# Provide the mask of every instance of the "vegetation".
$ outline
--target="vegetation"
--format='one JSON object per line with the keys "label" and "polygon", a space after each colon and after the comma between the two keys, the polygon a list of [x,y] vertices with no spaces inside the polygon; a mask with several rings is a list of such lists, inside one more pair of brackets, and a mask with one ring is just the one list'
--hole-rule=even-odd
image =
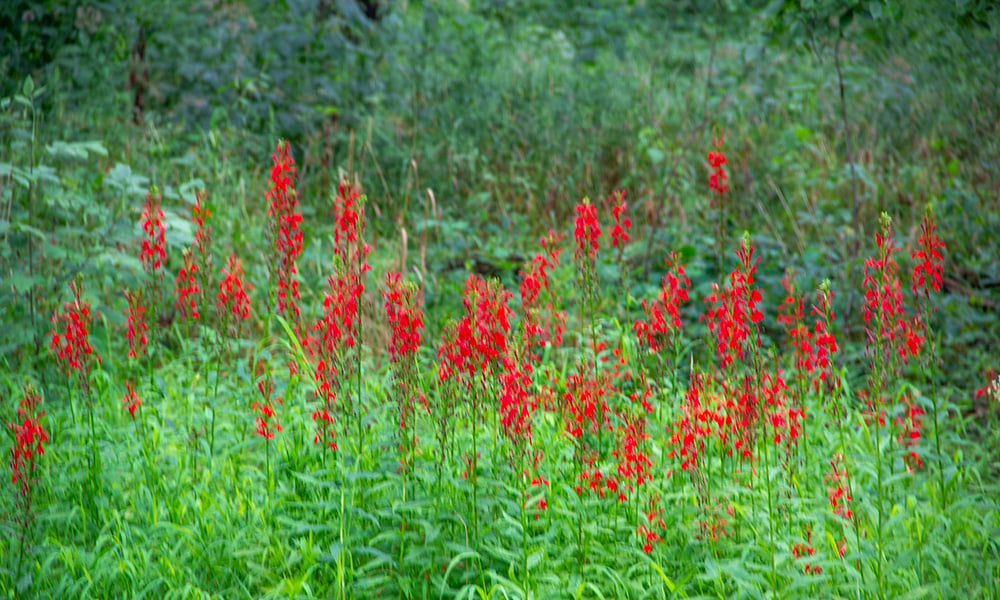
{"label": "vegetation", "polygon": [[574,597],[752,597],[935,598],[1000,597],[1000,450],[998,164],[1000,16],[989,2],[926,2],[900,13],[888,2],[453,2],[189,2],[9,3],[0,8],[4,47],[0,109],[0,417],[9,482],[0,496],[0,592],[11,598]]}

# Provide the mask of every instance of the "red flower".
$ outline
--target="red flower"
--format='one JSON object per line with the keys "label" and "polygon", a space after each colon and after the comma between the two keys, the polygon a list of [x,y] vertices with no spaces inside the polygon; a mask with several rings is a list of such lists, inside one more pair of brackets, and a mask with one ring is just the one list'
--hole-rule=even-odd
{"label": "red flower", "polygon": [[201,292],[198,282],[198,269],[193,252],[185,251],[183,258],[183,265],[178,274],[175,286],[175,294],[177,298],[176,306],[180,311],[181,315],[186,318],[200,319],[196,301]]}
{"label": "red flower", "polygon": [[716,352],[724,371],[736,358],[743,359],[746,350],[752,342],[759,344],[759,336],[756,325],[764,318],[758,306],[762,298],[761,294],[755,283],[754,277],[759,258],[754,258],[754,248],[749,236],[745,236],[737,252],[741,265],[731,273],[726,288],[721,290],[713,283],[712,292],[704,301],[711,305],[702,320],[707,321],[709,330],[716,336]]}
{"label": "red flower", "polygon": [[200,191],[196,193],[196,202],[192,209],[192,221],[197,227],[194,241],[190,249],[186,250],[183,256],[183,264],[176,278],[175,287],[176,306],[183,318],[200,320],[201,315],[198,309],[198,303],[204,303],[207,285],[206,277],[210,270],[210,256],[209,252],[211,228],[206,225],[205,219],[211,216],[210,211],[203,205],[208,192]]}
{"label": "red flower", "polygon": [[211,217],[211,213],[209,209],[203,205],[207,195],[207,191],[196,192],[196,202],[192,209],[192,221],[197,225],[197,229],[193,246],[197,254],[203,258],[208,257],[211,240],[211,228],[206,226],[205,219]]}
{"label": "red flower", "polygon": [[38,409],[42,398],[32,387],[26,385],[18,407],[16,421],[6,423],[13,435],[14,443],[10,450],[11,481],[17,492],[15,503],[17,510],[14,515],[13,520],[26,528],[34,517],[32,506],[32,488],[36,482],[36,459],[44,455],[44,446],[49,440],[48,434],[41,421],[45,416],[45,412]]}
{"label": "red flower", "polygon": [[485,379],[495,373],[494,368],[500,366],[500,361],[507,353],[513,313],[509,306],[510,292],[497,282],[488,283],[474,273],[467,280],[463,297],[465,314],[457,324],[454,339],[445,338],[437,357],[441,362],[440,376],[441,380],[452,379],[461,383],[467,391],[477,382],[484,386]]}
{"label": "red flower", "polygon": [[160,278],[166,261],[166,252],[164,214],[161,208],[161,197],[154,187],[146,194],[141,219],[141,225],[146,237],[142,240],[141,258],[144,268],[149,275]]}
{"label": "red flower", "polygon": [[626,500],[625,489],[632,493],[651,479],[653,464],[646,452],[645,447],[649,436],[645,430],[646,422],[644,417],[637,412],[618,415],[623,422],[619,428],[618,447],[611,454],[618,459],[617,471],[618,479],[625,484],[618,499],[623,502]]}
{"label": "red flower", "polygon": [[841,517],[848,521],[852,521],[853,515],[850,507],[852,501],[846,468],[842,466],[838,467],[838,462],[842,465],[844,464],[844,456],[836,454],[830,462],[831,466],[831,470],[826,476],[826,483],[831,486],[828,489],[828,496],[833,514]]}
{"label": "red flower", "polygon": [[225,321],[231,315],[237,324],[248,320],[250,316],[250,303],[247,291],[252,291],[253,285],[244,282],[244,274],[241,262],[235,255],[231,255],[228,259],[226,267],[222,269],[223,279],[219,285],[219,292],[216,297],[218,311]]}
{"label": "red flower", "polygon": [[794,280],[795,274],[794,270],[790,270],[781,283],[788,294],[779,309],[778,323],[784,327],[788,337],[794,364],[797,370],[796,377],[802,379],[804,375],[812,373],[816,367],[815,360],[816,349],[814,345],[812,333],[804,322],[804,300],[795,287]]}
{"label": "red flower", "polygon": [[928,278],[933,291],[940,291],[942,286],[943,264],[944,260],[940,250],[945,250],[945,245],[936,235],[937,226],[934,217],[928,213],[923,214],[918,241],[918,249],[912,253],[911,258],[915,263],[912,276],[912,289],[915,295],[919,295],[922,290],[925,297],[929,297]]}
{"label": "red flower", "polygon": [[269,369],[262,360],[257,362],[257,371],[258,381],[257,385],[261,398],[253,403],[252,409],[257,415],[255,419],[256,425],[255,432],[266,440],[270,440],[274,438],[275,433],[283,431],[274,409],[274,403],[276,399],[279,405],[283,405],[281,398],[274,396],[275,385]]}
{"label": "red flower", "polygon": [[689,300],[688,291],[690,284],[683,267],[674,251],[665,261],[668,267],[668,273],[663,277],[661,290],[656,301],[647,303],[645,299],[641,301],[647,320],[638,319],[633,326],[640,346],[644,345],[655,352],[664,348],[667,341],[680,330],[682,324],[679,313],[680,305]]}
{"label": "red flower", "polygon": [[608,198],[614,203],[617,199],[617,204],[613,204],[612,213],[614,224],[611,234],[612,247],[623,248],[629,240],[629,231],[631,227],[631,220],[626,217],[623,221],[620,215],[626,210],[627,206],[624,200],[625,194],[624,190],[619,191]]}
{"label": "red flower", "polygon": [[[894,256],[900,249],[895,242],[891,220],[884,212],[881,219],[882,229],[876,236],[877,255],[865,260],[863,287],[865,291],[864,316],[870,357],[873,362],[878,358],[884,360],[884,364],[897,364],[896,355],[905,362],[909,356],[918,354],[923,341],[913,323],[906,318],[903,307],[903,294],[898,275],[899,267]],[[875,350],[880,348],[884,357],[874,357]]]}
{"label": "red flower", "polygon": [[925,412],[922,407],[914,403],[908,394],[901,399],[905,409],[904,414],[896,419],[896,423],[901,429],[897,439],[904,452],[904,461],[909,472],[922,466],[922,460],[917,450],[920,442]]}
{"label": "red flower", "polygon": [[387,319],[390,331],[388,346],[391,368],[398,391],[396,395],[401,439],[401,468],[408,468],[413,449],[416,445],[415,422],[415,402],[418,398],[425,410],[429,413],[426,397],[420,390],[416,364],[416,356],[421,343],[421,332],[424,328],[423,315],[418,287],[402,282],[400,272],[389,272],[386,278],[386,288],[383,294]]}
{"label": "red flower", "polygon": [[515,356],[509,356],[503,360],[504,367],[500,374],[499,412],[502,430],[507,439],[511,441],[515,452],[526,452],[531,443],[533,402],[531,392],[533,370],[531,365]]}
{"label": "red flower", "polygon": [[51,320],[53,328],[51,332],[51,349],[67,374],[77,373],[82,384],[87,383],[94,359],[100,365],[101,359],[93,350],[89,342],[89,329],[92,322],[91,308],[89,304],[81,300],[82,286],[71,280],[70,285],[74,297],[74,301],[64,304],[64,313],[55,312]]}
{"label": "red flower", "polygon": [[421,332],[424,328],[423,315],[418,291],[414,286],[404,284],[401,279],[401,274],[397,272],[388,272],[386,279],[386,289],[383,293],[383,297],[387,320],[390,331],[388,351],[392,362],[412,359],[420,347],[421,339]]}
{"label": "red flower", "polygon": [[551,231],[541,240],[545,251],[536,255],[532,261],[520,272],[521,280],[519,289],[523,314],[524,336],[524,343],[530,350],[530,358],[536,365],[541,358],[539,353],[548,343],[555,347],[561,344],[565,326],[565,314],[555,309],[557,299],[549,287],[549,277],[552,271],[559,266],[562,236]]}
{"label": "red flower", "polygon": [[145,355],[147,351],[148,338],[147,334],[148,328],[146,320],[146,309],[142,301],[142,289],[137,290],[128,290],[124,292],[128,305],[126,314],[127,318],[127,327],[126,336],[129,347],[128,358],[135,358],[141,354]]}
{"label": "red flower", "polygon": [[576,245],[574,256],[578,261],[581,257],[585,257],[588,265],[592,268],[599,249],[599,239],[601,231],[597,218],[596,207],[586,200],[575,207],[576,215],[574,236]]}
{"label": "red flower", "polygon": [[[792,555],[795,560],[806,557],[812,557],[814,554],[814,549],[811,544],[811,527],[807,523],[806,534],[806,543],[796,543],[792,548]],[[823,570],[817,565],[812,565],[808,562],[806,562],[803,569],[805,574],[819,575]]]}
{"label": "red flower", "polygon": [[707,158],[711,171],[709,179],[709,187],[714,197],[720,198],[729,190],[728,175],[724,167],[729,162],[721,149],[724,143],[724,136],[713,140],[713,145],[717,151],[709,151]]}
{"label": "red flower", "polygon": [[833,322],[835,317],[832,306],[833,292],[830,288],[830,280],[824,280],[816,294],[816,302],[812,307],[812,314],[816,316],[813,333],[814,347],[814,367],[819,370],[818,378],[814,381],[816,389],[824,380],[829,385],[834,385],[832,356],[840,350],[832,331]]}
{"label": "red flower", "polygon": [[300,226],[302,219],[298,206],[297,195],[294,185],[296,173],[294,161],[290,155],[290,143],[278,143],[272,157],[273,165],[270,172],[271,187],[266,195],[269,205],[267,215],[272,219],[271,232],[274,248],[272,271],[272,281],[276,278],[278,313],[291,319],[297,324],[300,317],[298,302],[300,298],[298,282],[295,278],[297,271],[297,260],[303,250],[303,236]]}
{"label": "red flower", "polygon": [[650,554],[655,544],[662,542],[662,536],[657,533],[657,530],[661,531],[665,531],[665,524],[662,518],[664,510],[658,506],[660,499],[658,495],[651,498],[644,512],[646,522],[639,523],[637,532],[639,539],[643,544],[642,549],[644,553]]}
{"label": "red flower", "polygon": [[133,382],[126,382],[127,390],[126,395],[122,397],[122,402],[128,411],[131,418],[135,421],[135,413],[141,404],[141,400],[135,392]]}

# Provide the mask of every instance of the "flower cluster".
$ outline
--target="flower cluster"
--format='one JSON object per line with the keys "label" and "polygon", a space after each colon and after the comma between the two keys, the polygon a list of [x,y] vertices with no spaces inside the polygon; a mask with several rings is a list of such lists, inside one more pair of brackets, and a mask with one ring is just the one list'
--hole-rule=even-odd
{"label": "flower cluster", "polygon": [[622,220],[622,214],[627,210],[627,204],[624,199],[625,195],[625,191],[621,190],[611,195],[609,199],[613,202],[612,215],[614,221],[614,225],[610,233],[612,247],[619,248],[619,256],[630,239],[629,234],[632,224],[630,219],[626,217]]}
{"label": "flower cluster", "polygon": [[206,278],[211,269],[209,248],[211,241],[211,228],[206,225],[206,219],[212,215],[204,203],[208,192],[200,191],[196,193],[196,201],[192,209],[192,220],[197,229],[191,248],[184,252],[182,266],[178,273],[175,285],[176,306],[184,319],[200,320],[201,315],[198,309],[198,303],[204,303],[207,286]]}
{"label": "flower cluster", "polygon": [[41,396],[30,386],[25,386],[18,408],[16,421],[6,423],[14,438],[14,444],[10,451],[9,465],[12,473],[12,482],[18,493],[16,502],[18,510],[16,518],[25,528],[32,518],[32,488],[36,482],[36,459],[44,455],[44,446],[49,440],[48,434],[42,424],[45,412],[40,410]]}
{"label": "flower cluster", "polygon": [[720,200],[729,189],[729,178],[724,166],[729,162],[721,149],[724,144],[724,136],[713,140],[714,151],[709,151],[707,157],[708,164],[711,171],[709,178],[709,187],[714,196]]}
{"label": "flower cluster", "polygon": [[852,499],[848,477],[844,463],[846,459],[841,455],[835,455],[830,461],[831,469],[826,475],[825,479],[828,485],[828,496],[832,513],[848,521],[853,520],[853,514],[851,508]]}
{"label": "flower cluster", "polygon": [[335,273],[327,279],[329,288],[324,297],[324,313],[312,327],[312,337],[302,341],[309,354],[318,358],[312,375],[316,386],[315,395],[322,401],[312,417],[318,427],[314,442],[327,441],[330,449],[336,450],[333,412],[338,408],[345,412],[353,409],[349,402],[336,402],[342,382],[349,379],[353,369],[359,368],[359,364],[347,360],[347,353],[354,348],[360,349],[361,323],[361,305],[364,294],[366,274],[371,270],[367,260],[371,248],[364,240],[364,210],[361,195],[348,184],[342,182],[334,201],[335,238],[334,253]]}
{"label": "flower cluster", "polygon": [[662,517],[664,509],[659,507],[660,496],[653,496],[649,502],[643,513],[645,517],[646,521],[639,524],[637,530],[638,537],[643,543],[642,549],[645,554],[651,554],[654,545],[662,542],[662,537],[657,531],[665,531],[666,527]]}
{"label": "flower cluster", "polygon": [[416,368],[416,356],[421,344],[421,333],[424,328],[424,318],[418,289],[414,285],[404,283],[399,272],[389,272],[386,278],[386,288],[383,292],[383,298],[390,334],[388,344],[389,359],[398,391],[396,395],[397,401],[402,454],[401,467],[408,467],[412,450],[416,445],[415,422],[415,402],[418,398],[425,410],[429,412],[426,397],[419,390],[419,384]]}
{"label": "flower cluster", "polygon": [[[876,234],[877,255],[867,258],[864,265],[864,277],[862,285],[865,295],[864,315],[870,359],[875,363],[894,365],[898,363],[897,358],[905,362],[909,356],[917,356],[922,346],[923,340],[910,320],[906,317],[903,306],[903,294],[899,276],[899,266],[894,255],[901,250],[896,244],[891,219],[883,212],[880,232]],[[884,356],[874,356],[879,350]]]}
{"label": "flower cluster", "polygon": [[575,209],[577,216],[575,220],[574,236],[576,247],[574,257],[578,260],[584,259],[589,268],[593,269],[597,254],[599,250],[599,238],[601,234],[601,229],[597,218],[596,207],[586,199],[582,203],[578,204]]}
{"label": "flower cluster", "polygon": [[786,330],[797,377],[803,377],[813,372],[815,368],[815,349],[812,332],[805,322],[804,317],[804,300],[795,285],[795,271],[790,269],[781,283],[787,294],[784,301],[779,308],[778,323]]}
{"label": "flower cluster", "polygon": [[[811,526],[807,524],[805,543],[796,543],[792,548],[792,552],[793,558],[797,560],[814,556],[815,551],[811,544]],[[804,574],[818,575],[822,573],[822,569],[818,565],[812,564],[806,561],[803,568]]]}
{"label": "flower cluster", "polygon": [[226,266],[221,270],[224,276],[219,285],[219,291],[216,297],[218,312],[227,323],[230,316],[234,319],[233,323],[239,323],[246,322],[250,316],[250,302],[247,292],[253,290],[253,285],[244,281],[244,274],[241,261],[234,255],[229,256]]}
{"label": "flower cluster", "polygon": [[128,358],[134,358],[147,353],[148,337],[148,327],[146,317],[146,308],[142,301],[142,289],[137,290],[126,290],[124,294],[127,300],[126,325],[126,337],[129,347]]}
{"label": "flower cluster", "polygon": [[183,263],[176,280],[175,286],[176,306],[180,311],[182,317],[200,320],[200,314],[198,310],[197,302],[201,294],[201,288],[199,284],[199,278],[198,267],[194,253],[187,249],[183,255]]}
{"label": "flower cluster", "polygon": [[524,345],[530,349],[529,356],[536,364],[540,359],[540,352],[548,343],[555,347],[561,344],[565,326],[565,314],[555,309],[557,300],[549,285],[549,278],[553,270],[559,266],[561,251],[562,235],[551,232],[541,241],[544,251],[536,255],[532,261],[520,272],[521,282],[519,287],[524,329]]}
{"label": "flower cluster", "polygon": [[626,502],[626,488],[630,494],[652,479],[653,464],[646,450],[646,441],[650,438],[646,431],[646,417],[639,411],[628,411],[619,415],[622,424],[619,428],[619,445],[611,454],[618,460],[617,477],[622,484],[619,493],[619,501]]}
{"label": "flower cluster", "polygon": [[82,387],[87,387],[94,361],[101,364],[101,357],[94,352],[89,340],[89,330],[93,319],[90,304],[81,300],[82,285],[75,281],[70,281],[70,287],[74,298],[72,302],[64,303],[64,313],[55,312],[51,320],[52,326],[50,348],[68,376],[75,374]]}
{"label": "flower cluster", "polygon": [[916,250],[910,256],[915,263],[912,275],[912,290],[915,295],[923,294],[927,298],[932,290],[936,292],[941,290],[943,279],[943,265],[944,259],[941,251],[945,249],[945,245],[938,237],[936,233],[937,225],[932,215],[927,212],[922,218]]}
{"label": "flower cluster", "polygon": [[820,372],[814,381],[817,391],[824,382],[828,386],[836,385],[833,375],[833,356],[838,352],[839,348],[832,330],[835,315],[832,306],[833,292],[830,288],[830,280],[823,280],[816,295],[816,303],[811,307],[815,320],[812,337],[813,341],[813,358],[814,368]]}
{"label": "flower cluster", "polygon": [[500,374],[500,388],[499,407],[502,432],[511,443],[511,447],[514,454],[527,451],[532,441],[532,413],[534,406],[531,390],[533,369],[529,361],[523,359],[523,348],[521,352],[513,351],[503,360],[503,368]]}
{"label": "flower cluster", "polygon": [[141,226],[145,236],[142,241],[141,252],[141,259],[145,270],[154,280],[154,284],[162,275],[162,271],[166,262],[166,249],[164,215],[161,205],[161,196],[154,187],[146,194],[141,219]]}
{"label": "flower cluster", "polygon": [[296,327],[300,318],[298,282],[295,277],[297,273],[297,261],[303,250],[303,235],[300,227],[302,216],[299,210],[297,195],[294,185],[296,174],[294,159],[290,155],[290,144],[286,141],[277,143],[272,159],[273,165],[270,171],[271,186],[265,197],[269,203],[267,214],[271,221],[271,235],[273,242],[272,284],[276,283],[278,313],[292,320]]}
{"label": "flower cluster", "polygon": [[640,318],[635,322],[633,329],[640,345],[657,352],[665,348],[670,340],[677,335],[682,325],[679,312],[680,305],[688,301],[690,282],[685,273],[684,265],[680,263],[675,250],[665,261],[668,268],[667,274],[663,276],[661,290],[656,300],[648,303],[644,298],[641,304],[646,316],[645,320]]}
{"label": "flower cluster", "polygon": [[902,402],[904,410],[903,414],[896,419],[896,423],[900,430],[898,437],[898,441],[904,452],[904,462],[911,473],[917,468],[921,467],[923,463],[918,451],[925,413],[924,409],[913,401],[908,394],[903,396]]}
{"label": "flower cluster", "polygon": [[134,383],[130,381],[126,383],[126,394],[122,397],[122,402],[124,406],[129,413],[130,417],[135,421],[135,414],[141,405],[142,401],[138,396],[135,391]]}
{"label": "flower cluster", "polygon": [[261,398],[253,402],[252,411],[257,414],[255,418],[256,426],[255,433],[268,441],[274,438],[275,433],[283,430],[275,411],[275,399],[279,405],[283,405],[282,399],[274,394],[275,386],[270,370],[263,361],[258,361],[256,370],[258,379],[257,386]]}
{"label": "flower cluster", "polygon": [[501,369],[501,359],[507,355],[513,315],[509,302],[511,295],[499,282],[488,282],[474,274],[467,279],[463,295],[464,315],[457,323],[454,339],[445,339],[437,355],[442,364],[438,374],[442,380],[451,379],[459,382],[467,391],[471,391],[474,385],[486,386],[489,379]]}
{"label": "flower cluster", "polygon": [[383,297],[390,334],[388,348],[390,359],[393,363],[413,359],[421,343],[421,333],[424,328],[423,313],[418,292],[415,286],[404,284],[400,272],[389,272],[386,277],[386,289],[383,293]]}
{"label": "flower cluster", "polygon": [[754,278],[759,258],[754,257],[754,247],[748,235],[744,235],[737,253],[741,265],[730,273],[728,285],[721,290],[714,283],[712,293],[707,296],[705,302],[711,306],[702,318],[708,325],[709,331],[715,335],[716,343],[716,351],[722,369],[726,370],[736,358],[743,360],[747,347],[752,343],[759,345],[759,340],[750,336],[756,332],[756,326],[764,317],[758,306],[762,298]]}

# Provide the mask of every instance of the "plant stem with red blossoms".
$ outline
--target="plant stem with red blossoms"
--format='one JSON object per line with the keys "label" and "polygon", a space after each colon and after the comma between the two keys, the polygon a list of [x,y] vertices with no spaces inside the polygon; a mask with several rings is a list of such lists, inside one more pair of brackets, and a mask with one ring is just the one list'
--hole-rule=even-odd
{"label": "plant stem with red blossoms", "polygon": [[440,382],[453,381],[467,394],[466,411],[472,427],[472,449],[467,459],[473,518],[473,529],[478,537],[478,471],[479,463],[478,446],[479,426],[486,423],[486,400],[496,389],[498,378],[503,369],[503,360],[507,355],[510,343],[512,312],[508,304],[512,294],[497,281],[487,282],[475,274],[469,276],[463,294],[464,315],[444,336],[438,353]]}
{"label": "plant stem with red blossoms", "polygon": [[598,364],[598,341],[596,333],[595,318],[597,286],[596,261],[599,249],[600,225],[597,219],[596,208],[586,197],[575,209],[577,214],[574,231],[575,248],[574,257],[577,262],[578,273],[581,281],[583,300],[581,304],[581,344],[590,333],[592,356],[595,366]]}
{"label": "plant stem with red blossoms", "polygon": [[630,218],[622,216],[626,211],[628,206],[625,200],[625,190],[619,190],[608,197],[612,205],[612,216],[614,224],[610,234],[612,247],[616,249],[616,262],[619,268],[625,302],[625,309],[626,316],[624,321],[628,323],[631,300],[629,292],[629,268],[624,256],[625,247],[630,240],[629,232],[632,224]]}
{"label": "plant stem with red blossoms", "polygon": [[[50,347],[68,377],[67,388],[71,385],[70,381],[75,381],[84,398],[90,434],[90,444],[91,452],[89,464],[92,486],[97,490],[97,478],[100,468],[99,456],[96,443],[96,429],[90,377],[95,365],[101,366],[101,357],[94,352],[89,340],[90,330],[93,320],[90,304],[82,300],[82,277],[74,281],[70,281],[70,286],[73,296],[73,301],[64,304],[64,313],[54,312],[52,319],[51,343]],[[70,391],[70,400],[71,410],[74,405],[72,393]],[[75,423],[75,409],[73,417]]]}
{"label": "plant stem with red blossoms", "polygon": [[12,484],[15,488],[14,513],[13,521],[18,528],[17,535],[19,546],[18,558],[12,581],[20,581],[20,574],[36,513],[35,501],[35,489],[38,482],[36,460],[44,454],[44,446],[49,440],[48,434],[42,423],[46,411],[40,410],[41,396],[32,386],[26,384],[18,407],[16,421],[6,423],[14,438],[9,461]]}
{"label": "plant stem with red blossoms", "polygon": [[[382,292],[390,335],[388,343],[390,366],[397,389],[395,393],[399,423],[400,450],[400,470],[402,478],[402,503],[407,502],[407,483],[409,472],[412,468],[417,441],[416,432],[416,402],[420,402],[429,415],[426,397],[420,390],[417,355],[421,342],[421,332],[424,328],[424,320],[419,290],[415,285],[403,282],[399,272],[388,272],[386,278],[386,289]],[[406,535],[406,513],[402,512],[399,564],[403,564]]]}
{"label": "plant stem with red blossoms", "polygon": [[866,351],[870,366],[870,377],[868,394],[872,407],[875,431],[874,442],[877,477],[877,521],[876,538],[877,542],[876,573],[880,598],[885,597],[884,578],[884,553],[883,538],[884,498],[881,441],[883,420],[885,412],[883,399],[893,393],[891,385],[899,369],[900,361],[905,361],[908,353],[916,354],[920,345],[920,339],[905,316],[903,308],[903,295],[898,276],[899,267],[893,255],[901,250],[895,242],[891,219],[885,212],[880,219],[880,232],[876,234],[877,254],[865,260],[863,287],[866,299],[864,309],[866,340]]}
{"label": "plant stem with red blossoms", "polygon": [[709,187],[711,195],[710,208],[714,204],[718,210],[716,234],[716,251],[719,277],[722,277],[724,265],[726,225],[725,202],[726,195],[729,190],[729,178],[724,166],[729,162],[722,150],[725,139],[723,135],[712,140],[715,150],[710,150],[707,155],[708,164],[711,171],[709,178]]}
{"label": "plant stem with red blossoms", "polygon": [[[782,283],[787,295],[779,310],[778,322],[785,328],[790,349],[795,376],[795,404],[805,420],[807,415],[806,402],[809,386],[807,378],[816,370],[816,347],[814,346],[812,332],[804,320],[804,300],[795,283],[795,269],[788,269]],[[810,465],[809,456],[808,429],[803,424],[802,433],[802,441],[804,464]]]}
{"label": "plant stem with red blossoms", "polygon": [[[223,354],[227,355],[227,361],[231,359],[235,351],[233,347],[243,335],[250,318],[250,302],[247,291],[252,291],[253,286],[244,280],[244,274],[241,261],[234,255],[230,255],[225,266],[221,271],[223,277],[219,284],[219,291],[216,297],[216,309],[218,314],[220,329],[217,337],[219,348],[217,353],[215,389],[212,399],[214,403],[219,403],[218,392],[222,371],[221,366]],[[217,408],[211,405],[210,455],[214,456],[215,427]]]}
{"label": "plant stem with red blossoms", "polygon": [[941,490],[941,501],[942,511],[947,505],[947,491],[943,468],[944,460],[941,450],[938,426],[938,397],[937,382],[934,371],[936,364],[936,341],[931,328],[931,319],[935,309],[930,297],[931,291],[940,292],[942,283],[945,244],[936,235],[937,225],[929,204],[921,222],[918,246],[911,256],[915,263],[912,275],[912,290],[918,301],[918,314],[923,327],[928,350],[924,355],[924,370],[931,383],[932,415],[934,426],[933,430],[936,456]]}
{"label": "plant stem with red blossoms", "polygon": [[535,403],[531,393],[533,371],[527,347],[515,346],[510,348],[503,358],[503,368],[500,374],[499,410],[501,417],[501,431],[507,443],[509,465],[514,469],[518,482],[522,537],[522,592],[525,598],[530,597],[530,575],[528,565],[528,487],[532,477],[528,472],[528,462],[537,468],[537,457],[532,444],[532,420]]}
{"label": "plant stem with red blossoms", "polygon": [[162,199],[158,189],[154,185],[146,194],[140,221],[144,236],[142,240],[140,256],[147,278],[148,292],[145,296],[148,302],[147,307],[155,312],[160,305],[162,286],[166,262],[165,219],[161,205]]}
{"label": "plant stem with red blossoms", "polygon": [[251,409],[255,414],[255,433],[265,440],[265,467],[267,510],[269,521],[272,508],[271,497],[274,487],[274,482],[270,459],[271,451],[271,441],[275,438],[275,433],[283,431],[282,427],[275,411],[275,399],[279,405],[283,405],[282,399],[275,395],[275,385],[270,368],[263,360],[258,360],[256,368],[257,386],[260,398],[254,401]]}
{"label": "plant stem with red blossoms", "polygon": [[286,141],[279,141],[272,156],[273,165],[270,171],[271,186],[265,197],[269,202],[267,214],[270,219],[268,232],[272,248],[271,256],[268,313],[269,323],[273,301],[276,297],[278,314],[290,322],[294,331],[301,335],[301,319],[299,305],[300,296],[297,276],[297,261],[303,250],[303,234],[300,227],[302,218],[294,185],[296,174],[295,163],[290,154],[290,144]]}
{"label": "plant stem with red blossoms", "polygon": [[362,466],[365,448],[363,423],[364,409],[362,390],[363,384],[361,358],[363,339],[363,322],[360,309],[364,294],[366,275],[371,269],[368,260],[371,249],[365,240],[365,215],[364,206],[365,198],[348,184],[342,182],[334,201],[335,231],[334,259],[339,265],[339,275],[347,289],[353,308],[345,313],[344,330],[345,348],[355,350],[354,364],[350,366],[357,380],[356,399],[346,407],[354,413],[357,427],[358,469]]}
{"label": "plant stem with red blossoms", "polygon": [[[665,262],[668,269],[667,274],[662,277],[661,290],[655,301],[647,303],[646,299],[642,300],[641,305],[645,314],[645,320],[640,317],[633,325],[640,349],[644,347],[656,355],[660,385],[668,378],[666,364],[670,365],[669,378],[672,383],[677,384],[676,365],[680,351],[680,337],[682,324],[679,312],[681,304],[688,302],[690,282],[685,273],[684,265],[680,263],[676,251],[672,251]],[[661,413],[663,402],[656,402],[657,418],[662,422]],[[670,357],[663,356],[669,347]]]}

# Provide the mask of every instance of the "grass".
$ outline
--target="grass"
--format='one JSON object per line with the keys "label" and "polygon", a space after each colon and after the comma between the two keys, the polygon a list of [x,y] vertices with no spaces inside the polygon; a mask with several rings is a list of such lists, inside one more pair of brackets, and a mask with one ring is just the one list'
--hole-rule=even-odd
{"label": "grass", "polygon": [[[0,495],[0,590],[9,597],[1000,597],[996,454],[996,395],[975,399],[994,333],[996,251],[992,82],[973,60],[949,70],[923,60],[918,43],[891,53],[845,44],[844,57],[862,202],[860,231],[850,221],[850,182],[830,47],[813,54],[774,51],[766,60],[748,61],[760,41],[726,21],[678,30],[662,45],[636,31],[625,38],[626,60],[599,53],[593,65],[573,63],[553,28],[524,22],[500,31],[484,16],[468,13],[465,29],[449,21],[424,31],[427,62],[402,63],[384,79],[403,99],[374,105],[364,121],[335,128],[330,156],[348,182],[364,192],[368,273],[362,277],[354,245],[336,239],[346,197],[312,137],[294,144],[303,248],[297,259],[301,321],[278,309],[274,222],[267,216],[271,138],[217,123],[205,128],[151,110],[142,129],[125,124],[124,97],[69,103],[73,89],[25,96],[5,113],[8,226],[4,269],[17,276],[4,324],[8,339],[0,388],[13,451],[19,424],[39,422],[50,438],[33,464],[28,491]],[[923,207],[930,202],[946,245],[944,293],[931,295],[925,345],[904,364],[865,333],[898,325],[862,319],[864,258],[875,255],[880,213],[893,214],[907,323],[924,308],[908,290]],[[804,325],[813,332],[817,287],[828,278],[838,348],[828,369],[807,372],[778,319],[788,266],[797,268]],[[66,312],[72,280],[93,309],[89,340],[101,360],[79,376],[48,353],[48,315]],[[196,190],[207,190],[212,242],[197,322],[174,310],[173,279],[198,227],[189,217]],[[401,336],[384,313],[384,277],[397,269],[423,299],[425,329],[416,354],[394,355],[387,347]],[[167,260],[159,301],[140,256],[142,198],[153,183],[162,189]],[[661,292],[661,276],[682,277],[661,259],[685,263],[691,299],[677,304],[680,323],[652,339],[637,337],[632,326]],[[242,259],[251,313],[237,331],[214,310],[222,268],[230,254]],[[752,269],[762,317],[732,329],[733,305],[703,300]],[[144,289],[151,342],[148,357],[128,358],[124,289]],[[720,222],[710,209],[705,155],[722,133],[731,186]],[[589,196],[604,231],[593,263],[575,258],[575,209]],[[620,255],[610,244],[612,190],[625,189],[633,238]],[[325,314],[348,324],[325,351],[305,334]],[[349,281],[365,281],[364,293],[324,305],[331,278]],[[518,293],[530,265],[550,264],[538,299]],[[437,44],[468,42],[461,35],[492,40],[477,53],[432,54]],[[321,408],[332,417],[336,452],[314,442]],[[281,427],[269,441],[256,431],[267,404]],[[535,241],[549,229],[565,236],[559,258]],[[322,357],[333,397],[317,396],[314,376]],[[121,401],[130,381],[142,402],[133,419]],[[722,329],[744,333],[726,355],[716,349]],[[38,389],[44,402],[17,410],[27,383]],[[531,343],[532,324],[549,325],[549,344]],[[734,253],[742,242],[761,260],[741,263]],[[495,283],[469,279],[469,269],[497,275]],[[416,10],[402,14],[402,26],[419,24]],[[931,89],[926,81],[947,76],[952,85]],[[778,365],[787,388],[775,392]],[[880,402],[874,414],[861,393]],[[40,223],[52,236],[29,234]]]}

